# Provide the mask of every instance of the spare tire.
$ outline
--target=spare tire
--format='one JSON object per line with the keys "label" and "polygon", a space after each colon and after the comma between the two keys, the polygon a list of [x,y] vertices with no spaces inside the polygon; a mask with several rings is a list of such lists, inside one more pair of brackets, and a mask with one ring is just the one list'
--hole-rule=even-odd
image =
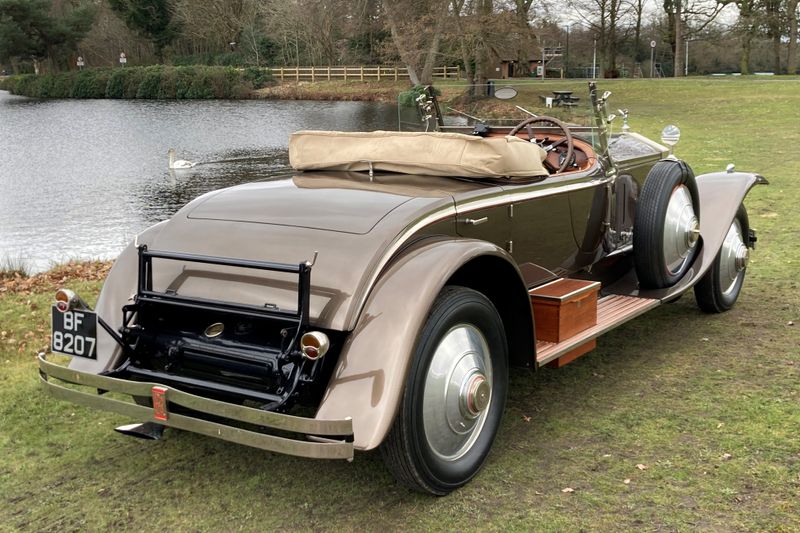
{"label": "spare tire", "polygon": [[677,160],[663,160],[654,165],[648,174],[637,202],[633,233],[633,247],[634,265],[641,287],[658,289],[672,286],[684,275],[691,265],[698,249],[699,231],[699,206],[697,185],[692,170],[685,162]]}

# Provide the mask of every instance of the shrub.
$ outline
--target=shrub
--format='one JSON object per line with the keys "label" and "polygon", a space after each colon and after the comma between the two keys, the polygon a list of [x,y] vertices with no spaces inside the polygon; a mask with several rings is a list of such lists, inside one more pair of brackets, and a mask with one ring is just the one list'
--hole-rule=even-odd
{"label": "shrub", "polygon": [[256,68],[241,70],[229,67],[191,66],[171,66],[155,65],[146,67],[102,68],[66,72],[50,75],[26,75],[12,76],[0,82],[0,87],[15,94],[44,98],[87,98],[166,99],[170,98],[187,99],[234,98],[245,97],[250,89],[264,86],[273,79],[269,70]]}
{"label": "shrub", "polygon": [[16,78],[14,85],[13,83],[12,92],[15,94],[27,95],[33,93],[33,86],[36,79],[36,76],[28,74],[25,74],[14,77]]}
{"label": "shrub", "polygon": [[123,98],[130,99],[136,98],[141,84],[145,74],[144,68],[128,68],[124,67],[120,69],[125,71]]}
{"label": "shrub", "polygon": [[240,97],[244,91],[240,84],[241,76],[241,72],[231,67],[222,69],[214,68],[208,68],[208,77],[214,98],[223,98],[227,99]]}
{"label": "shrub", "polygon": [[101,98],[105,97],[107,85],[111,74],[108,69],[93,69],[79,72],[71,89],[70,93],[70,97],[75,98]]}
{"label": "shrub", "polygon": [[77,76],[77,72],[66,72],[56,75],[52,75],[53,81],[49,96],[53,98],[67,98],[71,96],[72,88],[75,83]]}
{"label": "shrub", "polygon": [[244,70],[243,77],[247,82],[249,82],[253,89],[259,89],[271,83],[274,79],[270,70],[269,69],[254,67],[249,67]]}
{"label": "shrub", "polygon": [[126,74],[125,69],[113,69],[110,75],[106,86],[105,93],[107,98],[119,99],[124,98],[125,82]]}
{"label": "shrub", "polygon": [[158,66],[150,66],[145,68],[138,86],[135,97],[138,99],[154,99],[159,97],[163,67],[156,65]]}
{"label": "shrub", "polygon": [[186,99],[190,98],[189,94],[191,88],[192,82],[196,75],[196,71],[195,67],[188,66],[190,67],[177,67],[175,70],[175,98],[180,99]]}

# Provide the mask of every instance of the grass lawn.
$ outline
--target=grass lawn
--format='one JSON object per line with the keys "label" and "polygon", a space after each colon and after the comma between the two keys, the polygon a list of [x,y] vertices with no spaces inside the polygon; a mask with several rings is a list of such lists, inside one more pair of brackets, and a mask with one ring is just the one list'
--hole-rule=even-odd
{"label": "grass lawn", "polygon": [[[655,139],[664,125],[675,122],[684,134],[676,152],[700,173],[724,169],[727,163],[765,175],[772,185],[754,188],[745,203],[759,238],[739,304],[723,315],[702,315],[689,294],[599,338],[597,350],[562,369],[515,373],[501,430],[484,470],[466,487],[442,499],[418,495],[398,486],[384,469],[377,453],[358,453],[354,462],[321,462],[271,454],[176,430],[159,442],[145,442],[118,435],[110,429],[131,420],[53,400],[39,390],[34,354],[46,345],[50,297],[55,286],[66,283],[94,301],[100,282],[80,281],[63,272],[28,287],[5,289],[0,277],[0,529],[50,531],[116,528],[138,530],[392,530],[683,531],[800,531],[800,214],[800,78],[715,79],[611,81],[599,85],[613,91],[612,106],[629,108],[631,128]],[[525,87],[516,104],[539,107],[538,94],[572,87],[585,98],[585,83],[567,81]]]}

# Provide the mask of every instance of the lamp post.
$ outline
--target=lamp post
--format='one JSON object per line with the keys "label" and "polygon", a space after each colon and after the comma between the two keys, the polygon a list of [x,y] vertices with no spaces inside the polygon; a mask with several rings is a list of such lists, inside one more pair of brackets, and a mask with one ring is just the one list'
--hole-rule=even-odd
{"label": "lamp post", "polygon": [[571,24],[567,24],[566,29],[566,44],[565,57],[564,66],[565,64],[566,77],[569,78],[569,46],[570,36]]}
{"label": "lamp post", "polygon": [[685,53],[684,72],[684,76],[688,76],[689,53],[689,47],[688,49],[689,41],[688,37],[685,41]]}
{"label": "lamp post", "polygon": [[595,79],[597,78],[596,61],[597,54],[596,53],[597,49],[596,48],[597,40],[596,37],[593,41],[593,59],[592,74],[592,78]]}
{"label": "lamp post", "polygon": [[650,78],[653,78],[655,70],[654,69],[654,53],[656,46],[656,42],[655,40],[651,40],[650,44],[651,50],[651,61]]}

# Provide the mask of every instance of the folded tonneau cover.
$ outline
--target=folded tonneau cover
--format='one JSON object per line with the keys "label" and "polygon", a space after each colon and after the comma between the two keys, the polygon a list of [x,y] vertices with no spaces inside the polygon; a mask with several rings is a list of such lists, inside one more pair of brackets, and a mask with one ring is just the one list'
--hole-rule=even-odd
{"label": "folded tonneau cover", "polygon": [[549,172],[541,165],[547,153],[537,145],[516,137],[500,137],[486,138],[456,133],[426,132],[356,132],[300,131],[291,136],[289,144],[290,165],[297,170],[327,170],[360,171],[376,170],[414,174],[481,178],[546,176]]}

